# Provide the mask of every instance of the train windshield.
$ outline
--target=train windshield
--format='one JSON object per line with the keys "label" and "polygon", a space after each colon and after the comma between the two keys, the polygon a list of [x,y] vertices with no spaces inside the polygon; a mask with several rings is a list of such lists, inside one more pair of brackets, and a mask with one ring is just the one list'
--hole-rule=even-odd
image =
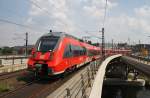
{"label": "train windshield", "polygon": [[38,51],[44,52],[51,51],[54,49],[57,43],[59,38],[57,37],[44,37],[40,39],[37,46],[38,46],[37,49],[38,47]]}

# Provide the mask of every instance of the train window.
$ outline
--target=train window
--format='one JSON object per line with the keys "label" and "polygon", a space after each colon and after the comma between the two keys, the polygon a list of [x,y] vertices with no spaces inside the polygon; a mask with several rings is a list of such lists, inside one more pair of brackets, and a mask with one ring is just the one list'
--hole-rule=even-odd
{"label": "train window", "polygon": [[65,48],[63,57],[66,58],[68,57],[72,57],[72,54],[71,45],[68,44]]}
{"label": "train window", "polygon": [[72,50],[73,52],[73,56],[75,56],[73,57],[78,56],[78,47],[73,45],[71,45]]}
{"label": "train window", "polygon": [[54,36],[53,38],[51,37],[48,38],[48,37],[44,38],[41,38],[38,44],[38,51],[44,52],[51,51],[54,49],[57,43],[59,38],[57,37],[55,38]]}
{"label": "train window", "polygon": [[88,56],[90,56],[99,55],[100,53],[100,51],[96,50],[88,50]]}
{"label": "train window", "polygon": [[72,45],[71,46],[74,58],[75,56],[79,56],[80,54],[80,50],[79,52],[80,48],[78,46]]}
{"label": "train window", "polygon": [[92,56],[92,54],[91,50],[88,50],[88,56]]}
{"label": "train window", "polygon": [[85,47],[81,47],[81,55],[86,55],[86,48]]}
{"label": "train window", "polygon": [[72,54],[74,57],[84,55],[86,54],[86,49],[84,47],[72,45],[71,44]]}
{"label": "train window", "polygon": [[85,56],[87,53],[87,51],[85,47],[83,47],[83,52]]}

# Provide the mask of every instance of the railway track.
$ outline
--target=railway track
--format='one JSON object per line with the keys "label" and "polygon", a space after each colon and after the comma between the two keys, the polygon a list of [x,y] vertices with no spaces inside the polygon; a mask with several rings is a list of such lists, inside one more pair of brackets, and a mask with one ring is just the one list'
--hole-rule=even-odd
{"label": "railway track", "polygon": [[33,81],[26,84],[20,87],[15,89],[15,90],[8,92],[2,95],[0,95],[0,98],[44,98],[55,90],[68,80],[81,70],[86,67],[84,66],[78,69],[78,70],[73,72],[69,74],[64,78],[50,78],[46,80],[42,80],[38,79],[39,80],[33,80]]}
{"label": "railway track", "polygon": [[44,95],[41,95],[47,93],[45,92],[49,93],[46,91],[50,91],[50,92],[54,90],[64,82],[65,81],[63,81],[60,79],[54,79],[49,81],[47,80],[48,81],[39,80],[35,80],[31,82],[27,83],[26,84],[21,86],[22,87],[19,87],[12,91],[10,91],[6,93],[0,95],[0,98],[38,98],[36,97],[40,98],[42,97],[38,97],[39,95],[42,96]]}
{"label": "railway track", "polygon": [[24,75],[22,74],[27,73],[27,70],[25,69],[21,70],[15,72],[5,73],[0,74],[0,81],[8,79],[14,77]]}
{"label": "railway track", "polygon": [[11,94],[15,93],[15,92],[24,88],[27,86],[28,86],[37,81],[38,80],[34,80],[34,81],[27,83],[11,91],[4,93],[0,95],[0,98],[3,98],[9,96]]}

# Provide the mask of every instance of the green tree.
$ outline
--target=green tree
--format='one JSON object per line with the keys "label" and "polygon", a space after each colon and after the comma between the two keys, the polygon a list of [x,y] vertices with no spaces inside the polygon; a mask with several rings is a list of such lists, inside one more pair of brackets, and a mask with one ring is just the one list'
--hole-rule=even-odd
{"label": "green tree", "polygon": [[0,48],[0,56],[2,53],[2,48]]}
{"label": "green tree", "polygon": [[13,50],[13,48],[9,47],[3,47],[1,51],[3,55],[7,55],[12,54]]}

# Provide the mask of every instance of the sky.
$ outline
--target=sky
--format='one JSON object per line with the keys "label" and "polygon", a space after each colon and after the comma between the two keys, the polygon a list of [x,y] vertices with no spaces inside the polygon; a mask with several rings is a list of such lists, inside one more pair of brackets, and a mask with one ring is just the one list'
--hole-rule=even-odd
{"label": "sky", "polygon": [[[25,33],[28,32],[29,36],[29,44],[34,44],[38,38],[44,34],[49,32],[50,29],[57,32],[65,32],[79,38],[83,38],[85,36],[90,36],[89,40],[91,40],[94,42],[101,42],[101,40],[93,36],[101,37],[101,30],[103,26],[105,29],[105,42],[111,42],[113,38],[114,43],[126,42],[130,44],[136,44],[140,42],[143,43],[150,43],[150,29],[150,0],[107,0],[107,7],[106,14],[105,23],[103,24],[105,10],[105,6],[106,0],[0,0],[0,42],[0,46],[8,46],[25,45]],[[9,23],[3,22],[1,20],[6,20],[11,22],[28,26],[29,27],[24,27]]]}

